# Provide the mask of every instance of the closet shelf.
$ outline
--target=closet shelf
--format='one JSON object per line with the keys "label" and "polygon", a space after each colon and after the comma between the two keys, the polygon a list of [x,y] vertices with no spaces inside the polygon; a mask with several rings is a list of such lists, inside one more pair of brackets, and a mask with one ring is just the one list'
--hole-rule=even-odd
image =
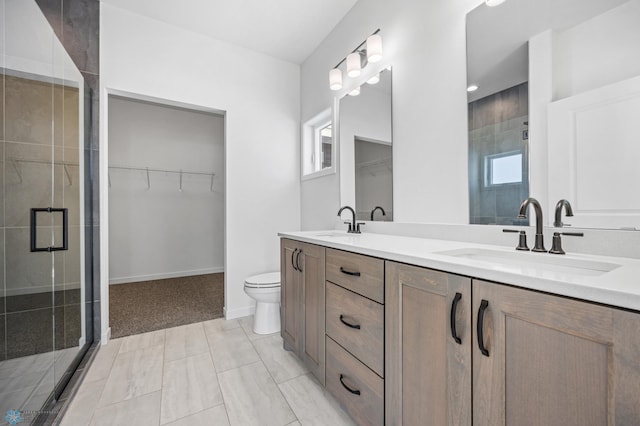
{"label": "closet shelf", "polygon": [[[179,183],[179,190],[182,191],[183,187],[183,175],[209,176],[211,180],[210,187],[210,191],[214,192],[213,185],[214,187],[214,178],[216,174],[212,172],[187,171],[183,170],[159,169],[155,168],[143,167],[117,166],[108,166],[109,170],[118,170],[135,171],[146,172],[147,189],[151,189],[150,172],[154,172],[174,174],[178,174],[180,178]],[[111,187],[111,179],[109,174],[108,178],[109,187]]]}
{"label": "closet shelf", "polygon": [[391,171],[392,169],[392,160],[391,156],[386,158],[369,161],[357,163],[355,164],[356,170],[361,170],[369,172],[371,175],[375,176],[376,173],[381,171],[384,169]]}
{"label": "closet shelf", "polygon": [[62,161],[58,161],[36,160],[17,158],[9,158],[8,160],[12,165],[17,176],[20,184],[24,183],[21,171],[19,165],[21,163],[39,164],[46,165],[63,166],[65,173],[67,179],[70,186],[72,185],[72,182],[70,174],[68,170],[68,166],[78,167],[80,164],[76,163]]}

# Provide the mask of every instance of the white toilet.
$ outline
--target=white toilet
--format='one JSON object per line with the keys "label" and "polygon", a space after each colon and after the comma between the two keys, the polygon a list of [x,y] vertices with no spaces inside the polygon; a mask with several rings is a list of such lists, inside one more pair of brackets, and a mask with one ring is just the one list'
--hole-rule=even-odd
{"label": "white toilet", "polygon": [[280,281],[280,272],[271,272],[252,276],[245,279],[244,290],[249,297],[253,298],[256,302],[253,330],[256,334],[269,334],[279,332],[281,328],[280,319],[280,290],[281,286]]}

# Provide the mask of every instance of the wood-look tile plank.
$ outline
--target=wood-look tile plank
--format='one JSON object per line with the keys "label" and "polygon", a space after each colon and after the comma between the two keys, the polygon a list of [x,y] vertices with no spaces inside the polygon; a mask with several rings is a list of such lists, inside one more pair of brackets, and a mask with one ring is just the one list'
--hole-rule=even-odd
{"label": "wood-look tile plank", "polygon": [[216,371],[219,373],[261,360],[242,328],[234,328],[236,329],[227,330],[223,332],[207,334],[212,357]]}
{"label": "wood-look tile plank", "polygon": [[248,365],[219,374],[219,379],[231,425],[246,426],[256,425],[261,426],[281,426],[293,422],[296,418],[279,389],[261,361]]}
{"label": "wood-look tile plank", "polygon": [[121,353],[117,356],[106,383],[100,403],[100,407],[119,402],[160,390],[162,386],[163,358],[164,346],[155,346],[129,352]]}
{"label": "wood-look tile plank", "polygon": [[301,424],[310,425],[356,425],[349,416],[318,382],[310,375],[303,375],[280,384],[279,386],[285,398]]}
{"label": "wood-look tile plank", "polygon": [[164,374],[162,391],[161,425],[212,407],[223,404],[223,400],[215,370],[209,352],[166,363]]}
{"label": "wood-look tile plank", "polygon": [[281,383],[285,381],[302,375],[310,371],[292,351],[286,351],[283,347],[283,341],[281,337],[276,334],[263,339],[255,340],[253,344],[264,364],[274,379],[276,383]]}
{"label": "wood-look tile plank", "polygon": [[165,329],[151,332],[123,337],[119,353],[123,353],[155,346],[163,345],[165,341]]}
{"label": "wood-look tile plank", "polygon": [[155,392],[101,408],[96,411],[91,422],[92,426],[130,425],[143,426],[157,426],[159,422],[161,399],[161,391]]}
{"label": "wood-look tile plank", "polygon": [[226,410],[224,405],[219,405],[192,415],[188,416],[167,424],[167,426],[230,426]]}
{"label": "wood-look tile plank", "polygon": [[171,328],[166,330],[165,341],[165,363],[210,351],[202,323],[189,324],[189,325]]}

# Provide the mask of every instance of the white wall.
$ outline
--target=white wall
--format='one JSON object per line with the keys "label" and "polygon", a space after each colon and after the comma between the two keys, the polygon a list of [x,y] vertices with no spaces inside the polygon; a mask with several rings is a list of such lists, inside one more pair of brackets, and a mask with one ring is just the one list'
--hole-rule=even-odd
{"label": "white wall", "polygon": [[[467,124],[465,14],[482,2],[475,0],[432,0],[402,0],[396,1],[369,0],[358,2],[309,58],[302,64],[301,81],[301,117],[304,121],[331,105],[333,97],[342,93],[332,93],[328,87],[328,71],[377,28],[381,29],[385,58],[379,66],[393,65],[393,103],[394,219],[403,222],[431,222],[468,223]],[[302,229],[317,229],[333,227],[337,220],[335,213],[339,207],[339,174],[302,182]]]}
{"label": "white wall", "polygon": [[109,272],[110,284],[219,272],[224,271],[224,196],[223,192],[224,160],[224,117],[220,115],[110,96],[109,101],[109,166],[144,168],[190,172],[215,172],[213,187],[209,175],[183,174],[181,191],[179,174],[150,172],[148,188],[145,172],[110,168],[109,175],[111,185],[109,189],[109,225],[110,257]]}
{"label": "white wall", "polygon": [[554,100],[561,99],[640,75],[640,0],[633,0],[564,31],[557,33],[554,39],[553,57],[554,65]]}
{"label": "white wall", "polygon": [[[101,152],[102,238],[106,239],[104,228],[108,217],[105,204],[107,193],[105,147],[109,139],[104,123],[108,118],[105,92],[112,90],[133,93],[226,112],[225,133],[225,299],[226,317],[231,318],[246,315],[252,311],[252,301],[243,292],[244,278],[252,274],[279,269],[279,243],[277,232],[283,230],[296,230],[300,228],[299,201],[299,67],[295,65],[127,12],[101,3],[101,111],[102,147]],[[103,324],[108,324],[108,298],[106,273],[103,268],[102,284],[103,309],[102,316]]]}

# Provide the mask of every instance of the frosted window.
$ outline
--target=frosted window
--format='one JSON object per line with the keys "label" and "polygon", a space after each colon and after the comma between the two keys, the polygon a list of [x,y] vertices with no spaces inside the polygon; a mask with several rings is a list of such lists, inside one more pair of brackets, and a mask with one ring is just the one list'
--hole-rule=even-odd
{"label": "frosted window", "polygon": [[512,183],[518,183],[522,182],[522,153],[508,155],[494,156],[488,158],[489,173],[488,176],[489,185],[498,185]]}

